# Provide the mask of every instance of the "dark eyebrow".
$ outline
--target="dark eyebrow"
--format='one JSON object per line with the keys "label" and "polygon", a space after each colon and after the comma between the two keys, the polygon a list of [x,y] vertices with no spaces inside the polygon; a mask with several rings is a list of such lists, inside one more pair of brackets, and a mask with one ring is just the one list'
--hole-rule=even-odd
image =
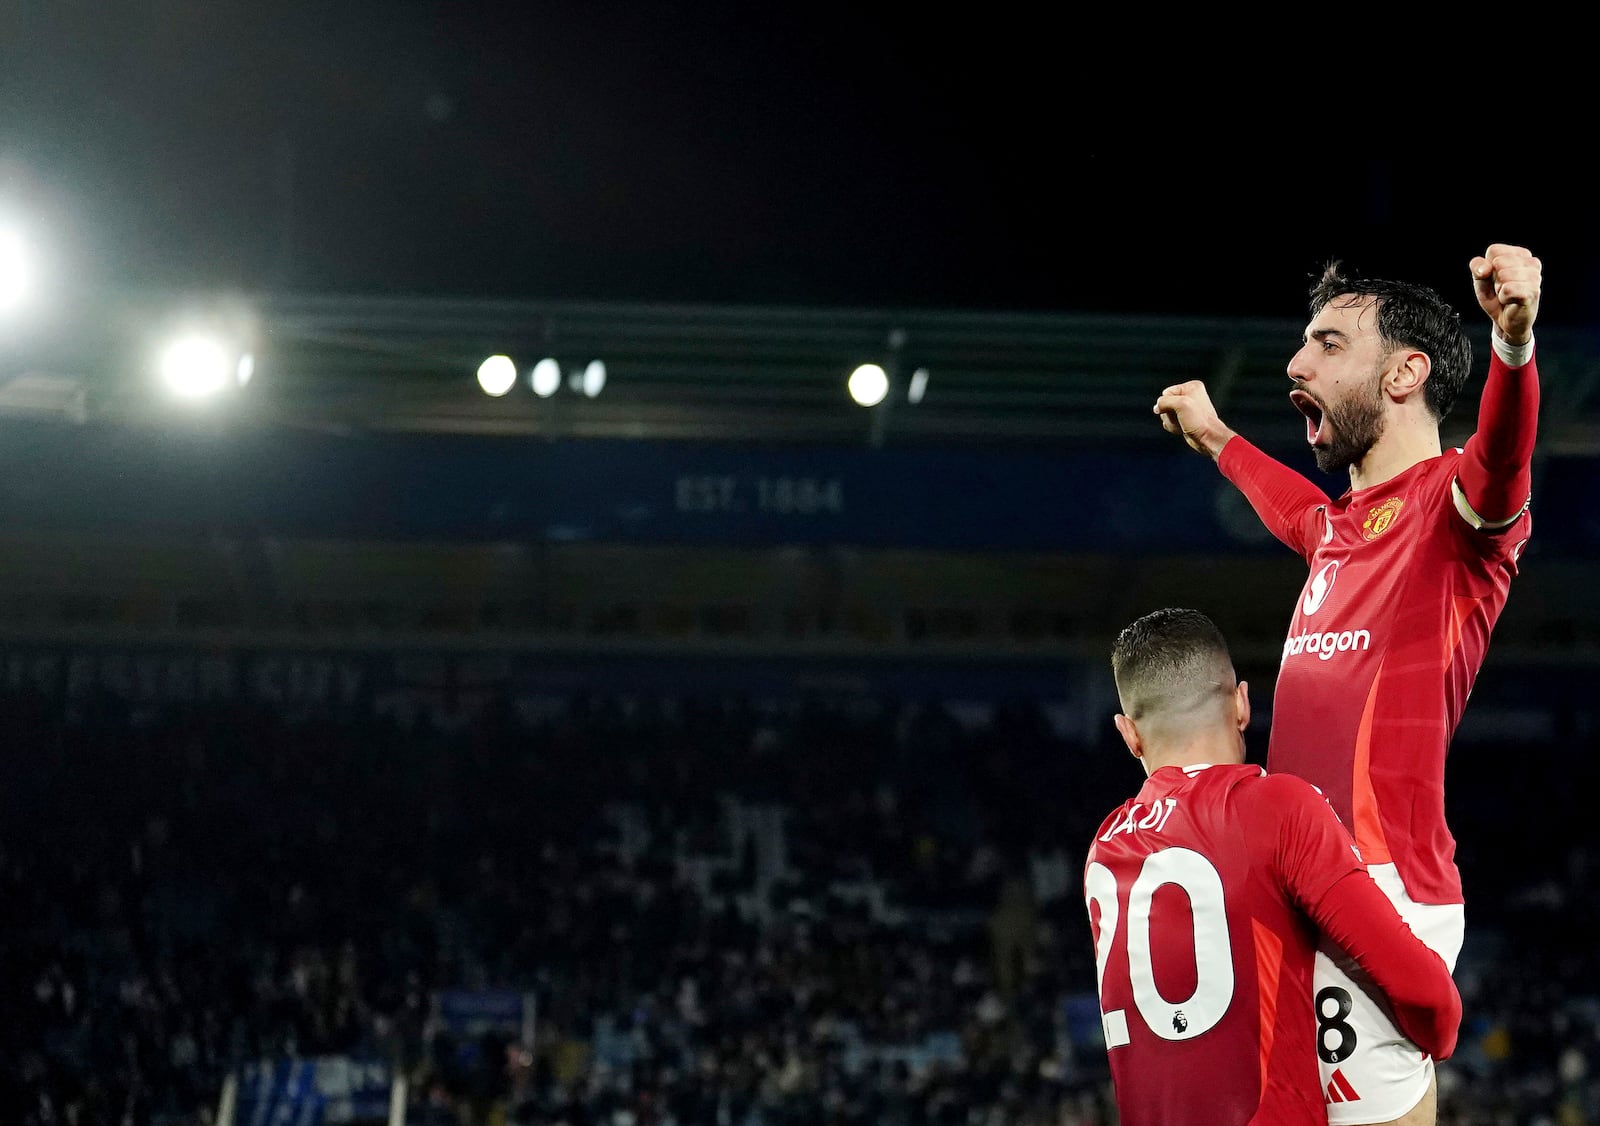
{"label": "dark eyebrow", "polygon": [[1348,341],[1347,335],[1340,330],[1332,328],[1324,328],[1309,331],[1305,336],[1306,341],[1314,339],[1320,341],[1325,341],[1336,338],[1339,342]]}

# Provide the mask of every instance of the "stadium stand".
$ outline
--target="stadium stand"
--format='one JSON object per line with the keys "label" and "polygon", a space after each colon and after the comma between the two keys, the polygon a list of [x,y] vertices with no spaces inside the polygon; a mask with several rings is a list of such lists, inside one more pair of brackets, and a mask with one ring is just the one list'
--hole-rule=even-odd
{"label": "stadium stand", "polygon": [[[1284,411],[1257,386],[1284,327],[935,318],[911,327],[960,374],[944,412],[876,431],[822,403],[827,364],[884,334],[883,317],[555,309],[586,344],[622,339],[615,377],[644,373],[632,407],[566,403],[553,421],[523,404],[498,421],[482,396],[444,409],[424,356],[461,353],[462,329],[520,322],[524,308],[306,301],[278,309],[303,397],[247,425],[160,424],[105,391],[87,421],[0,420],[0,1002],[0,1121],[45,1126],[394,1122],[425,1126],[864,1125],[1113,1126],[1080,878],[1085,837],[1138,777],[1115,735],[1106,657],[1113,626],[1157,604],[1199,604],[1235,635],[1263,741],[1284,614],[1302,576],[1220,499],[1211,473],[1132,431],[1128,368],[1230,375],[1242,410]],[[1600,645],[1584,347],[1558,339],[1548,371],[1562,415],[1538,471],[1537,531],[1453,756],[1451,798],[1471,904],[1459,977],[1468,1013],[1460,1054],[1441,1070],[1441,1126],[1600,1122],[1600,1012],[1591,942],[1596,852],[1587,817],[1597,720],[1589,682]],[[726,407],[715,388],[782,370]],[[388,377],[416,379],[404,392],[350,389]]]}

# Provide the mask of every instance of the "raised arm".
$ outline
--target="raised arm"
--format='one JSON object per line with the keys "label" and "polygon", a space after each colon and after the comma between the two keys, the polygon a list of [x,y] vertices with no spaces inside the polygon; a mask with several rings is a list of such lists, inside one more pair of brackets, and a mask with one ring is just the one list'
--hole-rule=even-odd
{"label": "raised arm", "polygon": [[1315,509],[1329,498],[1309,480],[1268,456],[1224,424],[1215,409],[1202,381],[1191,381],[1165,388],[1152,407],[1167,432],[1181,435],[1189,447],[1212,458],[1224,475],[1244,494],[1265,526],[1280,540],[1306,556],[1321,528],[1315,527]]}
{"label": "raised arm", "polygon": [[1462,447],[1464,455],[1456,483],[1456,507],[1473,526],[1492,530],[1512,523],[1529,503],[1531,488],[1531,462],[1535,444],[1539,406],[1539,381],[1534,355],[1533,329],[1542,289],[1542,263],[1525,248],[1495,243],[1470,263],[1478,302],[1493,323],[1491,339],[1493,351],[1480,404],[1478,428]]}
{"label": "raised arm", "polygon": [[1190,448],[1217,461],[1224,446],[1236,435],[1220,418],[1202,381],[1194,380],[1165,388],[1152,407],[1167,432],[1181,435]]}
{"label": "raised arm", "polygon": [[1280,540],[1308,559],[1317,545],[1325,526],[1318,513],[1330,498],[1307,478],[1279,462],[1241,437],[1229,444],[1217,463],[1223,475],[1241,491],[1264,524]]}

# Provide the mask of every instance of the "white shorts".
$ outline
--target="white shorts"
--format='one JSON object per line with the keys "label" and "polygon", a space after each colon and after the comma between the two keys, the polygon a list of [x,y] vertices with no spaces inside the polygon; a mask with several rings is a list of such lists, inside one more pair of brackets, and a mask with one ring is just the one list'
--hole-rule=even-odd
{"label": "white shorts", "polygon": [[[1425,1097],[1433,1077],[1434,1062],[1399,1031],[1372,981],[1339,949],[1324,939],[1316,955],[1313,986],[1317,1013],[1318,1059],[1330,1126],[1356,1126],[1394,1121],[1415,1107]],[[1408,897],[1394,864],[1370,865],[1368,870],[1418,938],[1440,955],[1453,973],[1464,939],[1464,908],[1460,905],[1417,904]]]}

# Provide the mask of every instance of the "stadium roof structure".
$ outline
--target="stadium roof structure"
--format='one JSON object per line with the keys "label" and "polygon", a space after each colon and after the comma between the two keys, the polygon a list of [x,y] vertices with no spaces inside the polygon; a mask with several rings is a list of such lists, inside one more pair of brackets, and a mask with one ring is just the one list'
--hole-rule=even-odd
{"label": "stadium roof structure", "polygon": [[[735,442],[995,444],[1162,440],[1149,408],[1163,386],[1200,377],[1229,422],[1241,431],[1292,440],[1284,365],[1301,337],[1301,321],[1061,313],[610,304],[375,296],[268,294],[252,297],[137,292],[102,296],[0,348],[0,414],[59,414],[83,420],[148,423],[170,416],[174,407],[157,392],[150,358],[159,336],[186,315],[235,331],[254,355],[254,376],[223,409],[241,422],[342,432],[385,431]],[[1550,329],[1540,336],[1545,403],[1542,452],[1600,453],[1600,342]],[[876,407],[861,408],[845,392],[850,371],[868,361],[887,368],[891,394]],[[490,397],[475,382],[476,365],[491,353],[512,356],[520,376],[511,393]],[[561,364],[562,387],[546,399],[530,391],[526,374],[544,356]],[[590,399],[567,385],[594,358],[607,365],[605,389]],[[1470,392],[1447,422],[1446,437],[1458,441],[1471,431],[1476,399]],[[1475,341],[1478,379],[1487,363],[1487,325]],[[919,370],[924,391],[916,402],[907,390]]]}
{"label": "stadium roof structure", "polygon": [[[148,293],[109,297],[0,336],[0,415],[158,428],[209,418],[227,427],[358,435],[388,433],[727,443],[1071,449],[1088,442],[1178,450],[1149,413],[1156,393],[1171,383],[1202,377],[1229,423],[1259,440],[1293,445],[1303,439],[1286,400],[1285,364],[1303,329],[1296,321],[954,311],[673,306],[291,295],[229,300],[210,321],[237,329],[258,359],[250,382],[199,412],[164,395],[149,369],[153,346],[202,302],[192,296]],[[54,525],[7,528],[0,557],[12,579],[0,604],[0,639],[235,637],[284,643],[345,638],[370,643],[533,645],[586,651],[695,645],[725,651],[1052,654],[1102,651],[1104,633],[1138,606],[1171,604],[1199,586],[1226,603],[1241,655],[1269,670],[1281,645],[1281,614],[1304,578],[1291,556],[1212,557],[1180,543],[1178,557],[1100,551],[988,560],[967,551],[828,551],[572,541],[417,543],[348,534],[276,535],[203,526],[191,535],[108,526],[81,534]],[[1521,661],[1600,662],[1600,605],[1581,598],[1593,560],[1543,556],[1509,609],[1497,651]],[[1600,347],[1584,334],[1541,330],[1541,456],[1600,456]],[[513,355],[522,374],[547,355],[571,373],[597,357],[610,368],[605,390],[593,399],[567,388],[543,399],[522,383],[501,397],[484,394],[474,375],[490,353]],[[845,393],[849,371],[860,362],[882,362],[902,386],[883,406],[863,409]],[[1475,341],[1479,378],[1448,420],[1446,439],[1458,443],[1470,432],[1487,353],[1487,324]],[[918,368],[928,372],[923,400],[911,402],[904,384]],[[990,564],[1027,579],[1009,589]]]}

